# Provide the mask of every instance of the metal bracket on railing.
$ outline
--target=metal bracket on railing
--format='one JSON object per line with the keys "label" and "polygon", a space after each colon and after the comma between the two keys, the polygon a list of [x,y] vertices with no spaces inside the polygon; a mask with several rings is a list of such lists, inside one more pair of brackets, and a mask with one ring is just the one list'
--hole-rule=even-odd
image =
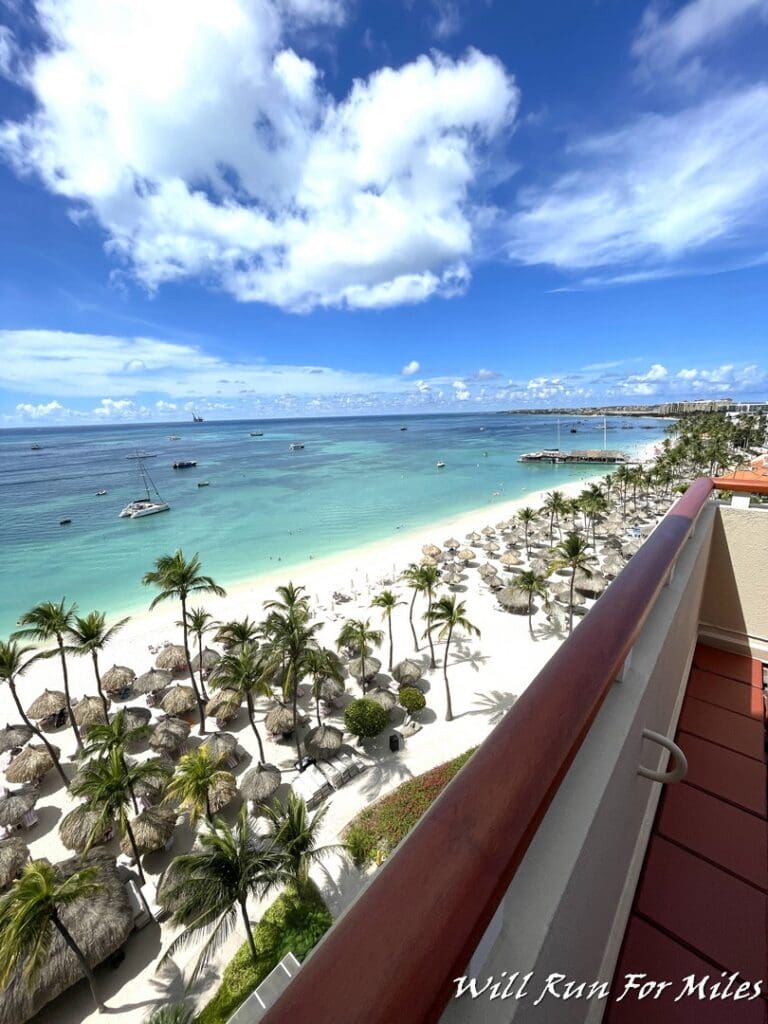
{"label": "metal bracket on railing", "polygon": [[688,765],[686,757],[683,751],[675,742],[664,735],[648,729],[643,729],[642,737],[656,743],[668,750],[671,756],[673,767],[666,772],[662,772],[640,766],[637,771],[638,774],[653,781],[665,784],[675,783],[681,781],[687,773]]}

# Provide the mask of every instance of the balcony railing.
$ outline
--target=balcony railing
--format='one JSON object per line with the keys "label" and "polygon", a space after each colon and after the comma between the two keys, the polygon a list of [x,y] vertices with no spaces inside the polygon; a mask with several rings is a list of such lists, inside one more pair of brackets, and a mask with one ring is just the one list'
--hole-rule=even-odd
{"label": "balcony railing", "polygon": [[[606,698],[615,683],[714,489],[712,479],[694,481],[567,641],[559,649],[418,824],[304,964],[284,994],[263,1019],[266,1024],[427,1024],[438,1021],[455,991],[454,979],[463,975]],[[729,482],[717,482],[718,489],[730,489]]]}

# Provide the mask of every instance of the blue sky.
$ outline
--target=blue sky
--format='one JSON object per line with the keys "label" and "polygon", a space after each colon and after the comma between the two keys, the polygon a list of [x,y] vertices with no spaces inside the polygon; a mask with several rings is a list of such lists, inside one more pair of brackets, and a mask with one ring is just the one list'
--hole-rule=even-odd
{"label": "blue sky", "polygon": [[651,4],[614,0],[514,3],[503,0],[136,0],[0,0],[0,424],[12,425],[183,418],[194,407],[210,418],[402,411],[440,411],[629,402],[716,395],[759,398],[768,392],[768,243],[768,0],[697,0]]}

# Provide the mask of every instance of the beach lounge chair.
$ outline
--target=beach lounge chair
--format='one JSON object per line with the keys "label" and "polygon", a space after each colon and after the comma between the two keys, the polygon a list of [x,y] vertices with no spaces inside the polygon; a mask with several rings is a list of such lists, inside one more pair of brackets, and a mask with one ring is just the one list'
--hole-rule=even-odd
{"label": "beach lounge chair", "polygon": [[141,887],[140,891],[147,908],[152,917],[155,921],[159,922],[165,919],[168,915],[168,910],[161,906],[157,901],[157,887],[148,881]]}
{"label": "beach lounge chair", "polygon": [[32,809],[25,814],[22,819],[22,824],[25,829],[31,828],[38,823],[39,817],[35,809]]}
{"label": "beach lounge chair", "polygon": [[150,919],[150,915],[144,902],[139,888],[133,879],[129,879],[124,885],[129,905],[133,915],[135,929],[141,929],[149,923]]}

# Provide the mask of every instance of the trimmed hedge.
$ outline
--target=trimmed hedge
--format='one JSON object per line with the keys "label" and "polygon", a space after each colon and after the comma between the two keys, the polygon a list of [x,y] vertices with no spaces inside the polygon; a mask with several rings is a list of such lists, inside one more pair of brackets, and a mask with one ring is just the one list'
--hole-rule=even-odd
{"label": "trimmed hedge", "polygon": [[360,866],[370,863],[380,863],[402,840],[414,826],[444,788],[474,752],[473,748],[460,756],[402,784],[390,794],[363,810],[352,820],[343,833],[343,839],[356,863]]}
{"label": "trimmed hedge", "polygon": [[360,698],[347,705],[344,714],[345,725],[348,731],[360,738],[371,738],[380,734],[386,727],[389,721],[389,713],[377,702],[368,698]]}
{"label": "trimmed hedge", "polygon": [[403,708],[411,715],[425,708],[426,704],[426,700],[423,693],[417,687],[403,687],[399,692],[398,701]]}
{"label": "trimmed hedge", "polygon": [[287,888],[269,907],[253,930],[255,943],[259,956],[258,968],[254,965],[247,940],[240,948],[223,972],[221,984],[216,994],[195,1020],[200,1024],[225,1024],[238,1008],[288,952],[293,952],[299,961],[303,960],[332,924],[332,918],[316,886],[311,881],[299,891],[294,887]]}

